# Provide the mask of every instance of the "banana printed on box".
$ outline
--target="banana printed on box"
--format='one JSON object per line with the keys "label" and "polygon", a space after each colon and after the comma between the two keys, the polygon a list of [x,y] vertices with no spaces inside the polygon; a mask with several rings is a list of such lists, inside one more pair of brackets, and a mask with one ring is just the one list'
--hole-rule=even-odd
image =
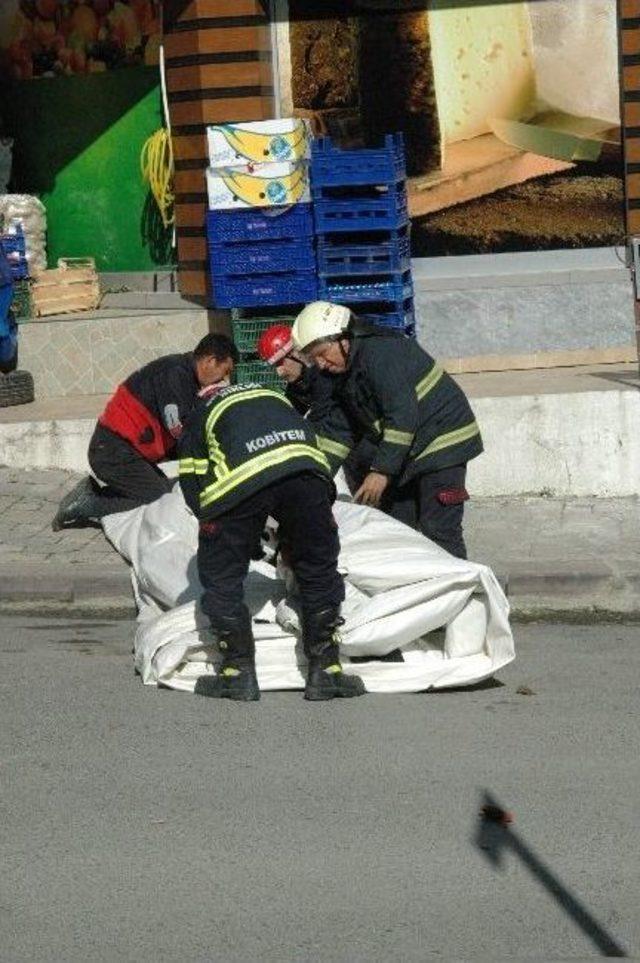
{"label": "banana printed on box", "polygon": [[309,165],[305,162],[295,164],[287,163],[258,165],[252,170],[248,168],[208,168],[207,173],[207,186],[210,210],[226,210],[250,207],[268,207],[310,202]]}
{"label": "banana printed on box", "polygon": [[291,163],[310,159],[311,130],[307,121],[294,118],[243,123],[228,123],[211,126],[207,129],[209,161],[211,168],[240,167],[245,165],[286,162]]}

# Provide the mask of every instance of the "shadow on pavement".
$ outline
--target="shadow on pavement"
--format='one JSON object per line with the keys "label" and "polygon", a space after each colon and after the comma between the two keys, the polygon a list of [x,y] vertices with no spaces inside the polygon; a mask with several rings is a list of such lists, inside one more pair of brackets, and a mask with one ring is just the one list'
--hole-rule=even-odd
{"label": "shadow on pavement", "polygon": [[510,826],[512,817],[487,790],[483,790],[480,817],[473,842],[483,853],[496,870],[502,867],[504,854],[509,851],[520,859],[532,875],[592,942],[602,956],[623,958],[629,955],[598,922],[578,899],[561,881],[534,853]]}

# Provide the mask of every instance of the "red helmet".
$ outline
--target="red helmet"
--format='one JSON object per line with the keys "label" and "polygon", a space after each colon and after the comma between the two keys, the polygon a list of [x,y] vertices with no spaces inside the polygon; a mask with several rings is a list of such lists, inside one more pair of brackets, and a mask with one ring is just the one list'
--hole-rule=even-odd
{"label": "red helmet", "polygon": [[264,331],[259,338],[257,345],[257,350],[261,359],[271,365],[276,365],[280,362],[293,350],[294,346],[291,334],[291,328],[282,324],[275,324]]}

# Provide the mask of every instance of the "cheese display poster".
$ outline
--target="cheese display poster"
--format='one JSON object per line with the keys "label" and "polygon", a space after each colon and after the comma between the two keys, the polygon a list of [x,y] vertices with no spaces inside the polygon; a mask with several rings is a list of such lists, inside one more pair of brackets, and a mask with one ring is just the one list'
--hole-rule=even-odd
{"label": "cheese display poster", "polygon": [[350,4],[333,0],[283,0],[279,3],[278,58],[280,97],[285,112],[310,116],[317,128],[346,143],[378,143],[386,132],[402,130],[407,150],[413,252],[419,256],[612,245],[622,242],[624,231],[616,0],[491,0],[351,0]]}
{"label": "cheese display poster", "polygon": [[5,80],[23,80],[101,72],[122,66],[157,64],[160,41],[159,0],[0,0],[0,79]]}

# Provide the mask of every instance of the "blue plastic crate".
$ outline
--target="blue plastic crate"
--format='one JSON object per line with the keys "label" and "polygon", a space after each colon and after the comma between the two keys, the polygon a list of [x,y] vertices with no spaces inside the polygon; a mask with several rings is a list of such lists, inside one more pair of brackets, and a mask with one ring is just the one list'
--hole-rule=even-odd
{"label": "blue plastic crate", "polygon": [[13,280],[22,280],[27,278],[29,273],[28,263],[26,257],[26,249],[25,238],[21,231],[15,234],[8,234],[0,235],[0,245],[10,266]]}
{"label": "blue plastic crate", "polygon": [[413,299],[407,299],[406,301],[395,304],[376,304],[372,311],[368,306],[366,312],[358,311],[358,316],[369,323],[379,326],[391,328],[403,331],[408,334],[415,334],[415,312]]}
{"label": "blue plastic crate", "polygon": [[379,275],[404,272],[410,270],[410,243],[408,231],[391,233],[388,238],[375,242],[358,242],[355,238],[345,242],[325,236],[319,238],[317,255],[319,275],[328,277]]}
{"label": "blue plastic crate", "polygon": [[413,296],[413,284],[410,270],[397,275],[362,278],[344,278],[337,280],[321,277],[318,284],[320,298],[339,303],[349,304],[367,302],[396,302],[403,301]]}
{"label": "blue plastic crate", "polygon": [[4,234],[0,235],[0,244],[2,247],[6,256],[13,253],[26,254],[26,245],[24,235],[21,231],[14,234]]}
{"label": "blue plastic crate", "polygon": [[249,277],[234,277],[219,275],[212,273],[213,299],[216,308],[253,307],[304,303],[318,299],[318,284],[315,272],[280,274],[266,274]]}
{"label": "blue plastic crate", "polygon": [[211,245],[209,251],[213,274],[230,275],[247,275],[299,271],[304,272],[315,271],[316,263],[313,239],[305,237],[297,241],[286,240],[275,240],[249,244],[241,243]]}
{"label": "blue plastic crate", "polygon": [[207,234],[210,244],[287,239],[294,239],[313,236],[314,230],[312,204],[297,204],[287,207],[276,207],[267,209],[251,208],[229,211],[208,211],[206,220]]}
{"label": "blue plastic crate", "polygon": [[326,198],[315,201],[314,208],[316,233],[321,234],[366,231],[395,231],[408,225],[408,208],[405,190],[390,190],[373,198],[352,197]]}
{"label": "blue plastic crate", "polygon": [[384,147],[373,149],[366,148],[351,150],[343,150],[335,146],[331,138],[321,138],[312,142],[311,179],[313,188],[393,184],[407,179],[403,135],[399,133],[386,135]]}

